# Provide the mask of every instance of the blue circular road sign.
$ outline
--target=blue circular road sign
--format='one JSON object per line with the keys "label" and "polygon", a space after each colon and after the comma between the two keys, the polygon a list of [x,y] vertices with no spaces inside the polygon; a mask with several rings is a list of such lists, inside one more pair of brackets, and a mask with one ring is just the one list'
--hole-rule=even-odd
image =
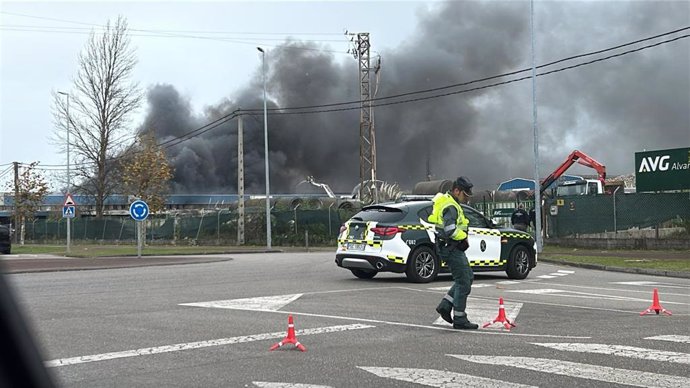
{"label": "blue circular road sign", "polygon": [[143,221],[148,217],[149,213],[149,208],[145,201],[139,200],[135,200],[130,206],[129,211],[130,215],[134,220],[139,221]]}

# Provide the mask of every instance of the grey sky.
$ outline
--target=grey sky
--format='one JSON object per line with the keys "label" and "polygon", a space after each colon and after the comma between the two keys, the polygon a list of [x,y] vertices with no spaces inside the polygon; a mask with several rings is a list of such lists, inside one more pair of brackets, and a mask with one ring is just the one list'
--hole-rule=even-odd
{"label": "grey sky", "polygon": [[[188,132],[241,106],[246,109],[261,108],[260,57],[254,46],[261,45],[267,49],[270,106],[288,107],[350,101],[358,97],[357,62],[344,52],[349,48],[342,31],[371,33],[372,49],[382,55],[379,97],[461,83],[530,67],[529,1],[379,2],[345,2],[154,2],[2,3],[0,98],[0,172],[7,163],[40,160],[42,165],[64,165],[66,156],[48,140],[52,137],[51,90],[69,90],[77,67],[76,58],[89,36],[85,33],[64,33],[66,27],[101,25],[120,14],[128,19],[139,61],[134,78],[149,91],[148,101],[132,122],[132,130],[152,127],[161,140]],[[579,149],[608,166],[609,175],[633,173],[634,151],[690,146],[690,39],[686,38],[631,54],[539,77],[537,84],[542,175],[548,174],[574,149]],[[376,108],[378,177],[408,189],[426,176],[427,158],[435,178],[449,178],[461,174],[470,176],[479,188],[492,188],[511,177],[533,177],[531,82],[527,80],[472,92]],[[690,26],[690,1],[539,1],[535,2],[537,65],[606,48]],[[349,192],[358,179],[358,111],[269,117],[272,187],[288,193],[309,174],[330,184],[336,191]],[[234,122],[170,149],[178,174],[176,189],[188,192],[236,192],[236,126]],[[261,121],[245,118],[246,183],[258,193],[263,185],[263,139]],[[676,34],[597,55],[550,66],[546,72],[688,34],[687,30]],[[203,32],[244,32],[232,42],[198,38]],[[179,33],[197,38],[140,36],[159,35],[161,30],[200,31]],[[37,32],[36,26],[61,27],[60,32]],[[573,173],[592,174],[590,170],[575,166]],[[333,35],[296,35],[300,32],[329,33]],[[521,74],[492,81],[499,82],[530,74]],[[274,35],[254,35],[249,32],[282,33]],[[136,32],[136,28],[159,32]]]}

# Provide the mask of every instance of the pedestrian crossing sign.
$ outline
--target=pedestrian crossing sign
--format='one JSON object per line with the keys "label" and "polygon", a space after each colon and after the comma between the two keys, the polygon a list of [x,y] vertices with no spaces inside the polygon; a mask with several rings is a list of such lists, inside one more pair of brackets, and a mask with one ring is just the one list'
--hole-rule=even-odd
{"label": "pedestrian crossing sign", "polygon": [[63,210],[62,214],[63,218],[74,218],[75,216],[75,206],[63,206]]}

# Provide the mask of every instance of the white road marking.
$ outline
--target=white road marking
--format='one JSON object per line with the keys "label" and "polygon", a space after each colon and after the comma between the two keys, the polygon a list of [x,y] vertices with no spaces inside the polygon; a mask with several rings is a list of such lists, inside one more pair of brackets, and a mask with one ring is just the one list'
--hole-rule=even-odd
{"label": "white road marking", "polygon": [[571,274],[575,273],[575,271],[565,270],[559,270],[556,272],[560,273]]}
{"label": "white road marking", "polygon": [[[634,293],[646,295],[650,295],[651,290],[635,290],[627,289],[609,288],[601,287],[585,286],[570,284],[559,283],[539,282],[540,285],[548,286],[549,285],[561,287],[575,288],[591,290],[595,290],[612,291],[624,293],[629,294]],[[687,296],[687,293],[679,294],[675,293],[663,292],[663,296]],[[690,287],[690,286],[687,286],[686,289]]]}
{"label": "white road marking", "polygon": [[628,346],[585,343],[532,343],[536,345],[558,350],[574,352],[603,354],[655,361],[670,362],[684,364],[690,364],[690,354],[668,351],[650,349]]}
{"label": "white road marking", "polygon": [[[193,303],[180,304],[186,306],[212,308],[227,308],[285,314],[337,319],[360,322],[419,328],[438,330],[458,331],[451,328],[402,322],[388,321],[344,316],[302,312],[293,311],[271,310],[266,309],[262,306],[254,303],[230,303],[234,301],[244,301],[242,299],[224,301]],[[592,337],[586,336],[548,335],[535,334],[507,333],[485,330],[478,330],[476,331],[464,331],[464,333],[469,334],[506,335],[531,337],[554,338],[577,339],[589,339]],[[398,289],[406,289],[418,292],[428,292],[428,290],[409,289],[404,287],[394,287]],[[498,311],[498,307],[496,307],[496,314]]]}
{"label": "white road marking", "polygon": [[546,275],[541,275],[537,276],[538,278],[545,279],[551,279],[556,278],[556,276]]}
{"label": "white road marking", "polygon": [[413,383],[420,385],[432,387],[447,388],[479,387],[484,388],[500,388],[507,387],[524,388],[535,387],[532,386],[514,383],[482,377],[452,372],[429,369],[407,368],[373,367],[359,366],[357,367],[374,374],[380,377]]}
{"label": "white road marking", "polygon": [[652,281],[624,281],[622,282],[612,282],[612,284],[635,285],[653,285],[657,284],[656,282]]}
{"label": "white road marking", "polygon": [[684,387],[690,385],[690,378],[625,369],[616,368],[551,359],[508,356],[486,356],[456,355],[450,354],[448,355],[466,361],[483,364],[507,366],[566,376],[640,387],[652,387],[671,388]]}
{"label": "white road marking", "polygon": [[511,290],[507,292],[513,292],[531,294],[551,294],[558,293],[567,292],[567,291],[555,289],[533,289],[529,290]]}
{"label": "white road marking", "polygon": [[[172,352],[218,346],[251,342],[285,337],[285,331],[279,332],[252,335],[233,337],[211,340],[152,347],[123,351],[51,360],[44,363],[48,367],[57,367],[92,362],[131,357]],[[302,336],[371,328],[376,326],[361,324],[352,324],[350,325],[342,325],[300,330],[296,330],[295,336]]]}
{"label": "white road marking", "polygon": [[648,337],[644,339],[652,340],[656,340],[667,341],[685,343],[690,343],[690,336],[678,335],[660,335],[658,336]]}
{"label": "white road marking", "polygon": [[[483,288],[496,286],[494,284],[480,283],[476,284],[472,284],[471,288]],[[434,287],[428,288],[428,290],[441,291],[447,292],[451,287],[449,286],[445,286],[441,287]]]}
{"label": "white road marking", "polygon": [[497,282],[497,284],[508,285],[516,284],[520,284],[521,283],[520,281],[508,280],[506,281],[501,281]]}
{"label": "white road marking", "polygon": [[261,297],[214,301],[194,303],[185,303],[179,304],[185,306],[204,307],[215,308],[232,309],[247,310],[276,311],[297,299],[301,297],[304,294],[294,294],[290,295],[282,295]]}
{"label": "white road marking", "polygon": [[[582,299],[607,299],[617,301],[649,302],[650,298],[645,299],[622,296],[602,294],[581,292],[576,291],[552,289],[533,289],[529,290],[507,290],[505,292],[535,294],[551,294],[555,296],[568,297]],[[663,304],[669,304],[686,305],[686,303],[666,301],[662,301]]]}
{"label": "white road marking", "polygon": [[[480,325],[493,320],[497,317],[499,310],[498,303],[492,305],[483,302],[480,304],[473,301],[468,301],[466,309],[467,316],[469,320]],[[504,302],[504,308],[507,318],[514,323],[524,303],[508,303]],[[433,324],[445,326],[453,326],[439,317]],[[502,326],[496,324],[496,326],[487,327],[485,330],[502,330]]]}
{"label": "white road marking", "polygon": [[333,388],[330,386],[320,385],[302,384],[294,383],[272,382],[267,382],[255,381],[251,383],[258,387],[263,388]]}
{"label": "white road marking", "polygon": [[557,276],[565,276],[569,275],[568,273],[556,272],[555,273],[551,273],[550,275]]}
{"label": "white road marking", "polygon": [[625,282],[611,282],[614,284],[634,285],[639,286],[656,286],[666,288],[673,288],[688,289],[688,285],[682,285],[674,283],[669,283],[650,281],[629,281]]}

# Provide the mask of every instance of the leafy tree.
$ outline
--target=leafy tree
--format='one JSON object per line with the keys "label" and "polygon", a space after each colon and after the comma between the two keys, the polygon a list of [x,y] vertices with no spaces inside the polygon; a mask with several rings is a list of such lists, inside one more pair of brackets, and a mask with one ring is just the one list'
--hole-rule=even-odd
{"label": "leafy tree", "polygon": [[116,158],[131,140],[131,132],[126,131],[129,117],[138,107],[144,95],[136,84],[130,80],[137,61],[130,43],[126,19],[119,16],[113,25],[109,20],[103,32],[92,32],[89,40],[79,57],[79,69],[74,84],[74,90],[66,98],[59,92],[54,93],[55,142],[59,145],[67,144],[65,140],[68,132],[70,139],[69,145],[75,154],[75,174],[78,178],[73,190],[94,196],[96,216],[103,216],[105,198],[114,193],[117,182],[116,178],[118,164]]}
{"label": "leafy tree", "polygon": [[43,176],[36,168],[39,162],[33,162],[28,165],[24,165],[21,173],[18,173],[14,182],[7,182],[8,189],[14,191],[15,195],[14,199],[15,205],[15,234],[18,230],[20,233],[15,235],[15,242],[18,236],[23,246],[25,233],[25,226],[26,222],[31,220],[35,217],[35,213],[40,207],[49,189],[48,184]]}
{"label": "leafy tree", "polygon": [[173,169],[167,158],[165,152],[156,142],[152,132],[139,135],[134,146],[121,157],[123,190],[128,193],[144,200],[149,206],[151,212],[155,213],[164,209],[166,196],[169,192],[169,182],[173,176]]}

